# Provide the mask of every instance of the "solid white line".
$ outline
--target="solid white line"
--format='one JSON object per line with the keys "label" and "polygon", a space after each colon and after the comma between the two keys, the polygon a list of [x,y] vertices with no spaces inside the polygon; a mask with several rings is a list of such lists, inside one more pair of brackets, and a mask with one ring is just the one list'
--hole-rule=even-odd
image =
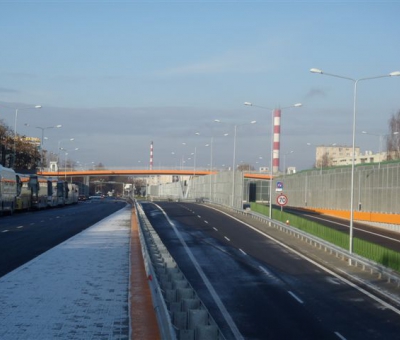
{"label": "solid white line", "polygon": [[241,249],[239,248],[240,251],[245,255],[247,255],[247,253]]}
{"label": "solid white line", "polygon": [[303,304],[303,301],[292,292],[290,291],[288,291],[289,294],[301,304]]}
{"label": "solid white line", "polygon": [[236,325],[214,288],[206,275],[197,261],[195,257],[186,243],[182,236],[176,228],[175,226],[169,218],[165,211],[159,206],[155,204],[161,211],[174,230],[178,238],[185,249],[194,266],[203,280],[204,283],[208,289],[216,304],[219,308],[226,321],[230,328],[236,340],[237,339],[244,340],[244,339]]}
{"label": "solid white line", "polygon": [[[276,239],[271,236],[244,222],[224,212],[210,207],[210,208],[220,212],[243,224],[252,229],[258,233],[272,240],[286,249],[296,254],[300,257],[316,266],[332,276],[337,278],[343,282],[364,294],[382,305],[387,308],[400,315],[400,310],[389,304],[384,301],[378,297],[370,293],[364,289],[336,273],[313,260],[309,258],[305,255],[291,248],[285,244]],[[370,287],[373,288],[373,286]]]}
{"label": "solid white line", "polygon": [[342,340],[346,340],[346,338],[342,336],[339,332],[334,332],[334,334],[340,338]]}
{"label": "solid white line", "polygon": [[227,241],[231,241],[230,240],[228,237],[224,236],[224,237]]}

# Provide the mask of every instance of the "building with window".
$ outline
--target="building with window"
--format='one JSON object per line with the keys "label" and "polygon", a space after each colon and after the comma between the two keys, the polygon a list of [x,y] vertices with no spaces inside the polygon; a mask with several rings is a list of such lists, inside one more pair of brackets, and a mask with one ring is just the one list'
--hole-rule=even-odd
{"label": "building with window", "polygon": [[[348,146],[339,146],[334,145],[330,146],[316,146],[316,159],[315,166],[318,168],[322,167],[343,166],[352,164],[352,147]],[[354,159],[356,164],[378,163],[386,161],[388,158],[388,153],[386,152],[375,153],[375,154],[370,151],[366,151],[365,153],[361,153],[359,147],[355,147],[355,155]]]}

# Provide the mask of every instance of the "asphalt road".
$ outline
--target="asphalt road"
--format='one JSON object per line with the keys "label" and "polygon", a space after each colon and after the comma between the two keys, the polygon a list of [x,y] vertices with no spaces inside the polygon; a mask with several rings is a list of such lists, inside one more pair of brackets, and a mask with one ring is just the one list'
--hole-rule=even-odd
{"label": "asphalt road", "polygon": [[95,201],[79,202],[78,204],[45,210],[31,212],[17,213],[10,216],[6,216],[0,217],[0,277],[20,266],[46,251],[94,224],[109,215],[125,206],[126,202],[110,199],[106,199],[99,201]]}
{"label": "asphalt road", "polygon": [[[386,308],[375,300],[328,273],[322,268],[308,261],[231,217],[201,205],[186,203],[176,203],[164,202],[156,204],[142,202],[143,207],[150,221],[184,274],[209,310],[227,339],[396,339],[400,333],[400,315]],[[187,252],[192,253],[200,269],[207,278],[207,283],[202,279]],[[209,289],[211,284],[217,296]]]}

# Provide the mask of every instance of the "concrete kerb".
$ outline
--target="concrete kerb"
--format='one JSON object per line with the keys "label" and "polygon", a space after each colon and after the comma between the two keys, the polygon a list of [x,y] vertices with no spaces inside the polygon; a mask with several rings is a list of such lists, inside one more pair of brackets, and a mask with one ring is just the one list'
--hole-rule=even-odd
{"label": "concrete kerb", "polygon": [[223,340],[224,338],[218,327],[206,308],[197,295],[195,291],[185,277],[151,225],[144,213],[140,205],[135,203],[135,206],[138,212],[138,220],[140,224],[140,229],[143,254],[148,272],[148,275],[152,275],[151,281],[153,301],[159,323],[160,331],[163,334],[162,339],[176,339],[176,338],[188,340],[200,339],[215,340]]}
{"label": "concrete kerb", "polygon": [[148,254],[145,247],[138,218],[137,208],[133,204],[131,219],[131,233],[130,280],[130,305],[130,339],[170,339],[167,337],[161,336],[163,328],[159,326],[158,301],[154,298],[156,289],[152,281],[152,271],[149,267]]}

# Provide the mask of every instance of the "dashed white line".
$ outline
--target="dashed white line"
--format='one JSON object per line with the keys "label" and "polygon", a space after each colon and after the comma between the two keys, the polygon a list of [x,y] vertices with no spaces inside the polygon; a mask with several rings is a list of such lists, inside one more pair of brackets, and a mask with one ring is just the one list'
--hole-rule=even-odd
{"label": "dashed white line", "polygon": [[208,221],[204,221],[204,223],[208,224]]}
{"label": "dashed white line", "polygon": [[239,247],[240,252],[241,252],[245,255],[247,255],[247,253],[241,249]]}
{"label": "dashed white line", "polygon": [[196,216],[199,218],[201,218],[201,216],[199,215]]}
{"label": "dashed white line", "polygon": [[218,229],[214,227],[212,228],[216,231],[218,231]]}
{"label": "dashed white line", "polygon": [[342,340],[346,340],[347,339],[338,332],[334,332],[334,334]]}
{"label": "dashed white line", "polygon": [[17,229],[20,229],[24,227],[25,226],[18,226]]}
{"label": "dashed white line", "polygon": [[224,237],[227,241],[231,241],[230,240],[228,237],[224,236]]}
{"label": "dashed white line", "polygon": [[292,292],[290,291],[288,291],[289,294],[301,304],[303,304],[303,301]]}
{"label": "dashed white line", "polygon": [[10,230],[3,230],[2,233],[5,233],[9,231]]}

